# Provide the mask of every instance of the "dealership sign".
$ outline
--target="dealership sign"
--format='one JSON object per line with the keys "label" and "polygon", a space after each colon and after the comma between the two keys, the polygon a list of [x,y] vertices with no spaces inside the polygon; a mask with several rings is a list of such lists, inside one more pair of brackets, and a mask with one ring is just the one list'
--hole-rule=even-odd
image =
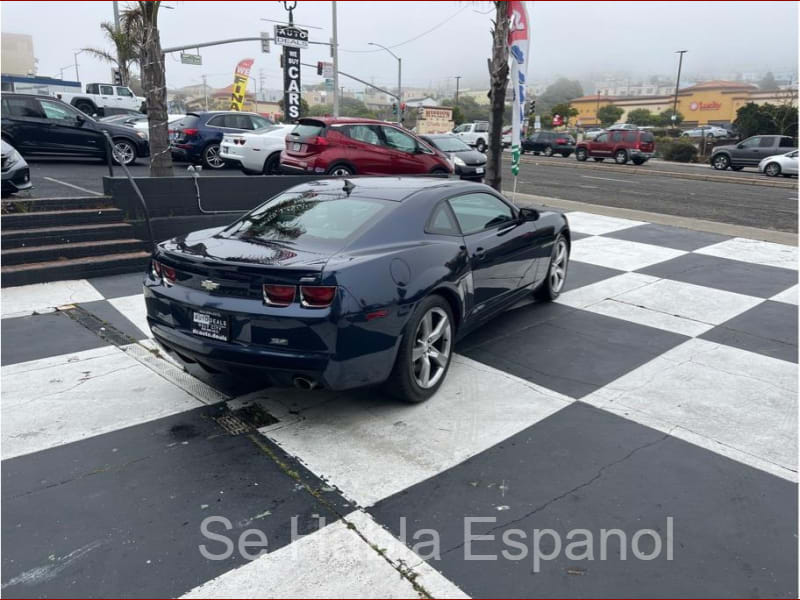
{"label": "dealership sign", "polygon": [[706,102],[708,103],[700,102],[692,102],[689,106],[690,110],[694,111],[701,110],[699,111],[716,110],[720,110],[722,105],[718,102]]}
{"label": "dealership sign", "polygon": [[286,47],[301,48],[308,48],[308,31],[300,28],[286,25],[275,25],[274,36],[276,45],[281,45]]}
{"label": "dealership sign", "polygon": [[300,76],[300,68],[301,64],[300,53],[300,49],[292,46],[285,46],[283,53],[284,85],[284,117],[287,122],[293,122],[300,118],[301,87]]}

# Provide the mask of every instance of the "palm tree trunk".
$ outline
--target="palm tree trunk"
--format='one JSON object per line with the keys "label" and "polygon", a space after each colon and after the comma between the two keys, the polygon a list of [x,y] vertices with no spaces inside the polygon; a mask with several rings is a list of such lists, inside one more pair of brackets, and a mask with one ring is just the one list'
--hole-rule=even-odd
{"label": "palm tree trunk", "polygon": [[159,2],[140,2],[144,31],[144,44],[141,68],[147,106],[150,150],[150,176],[155,177],[173,176],[173,167],[168,136],[167,97],[164,58],[161,48],[157,20]]}
{"label": "palm tree trunk", "polygon": [[502,166],[502,130],[505,101],[509,73],[508,56],[508,43],[509,25],[508,2],[501,0],[495,2],[496,10],[496,19],[494,24],[493,35],[492,57],[488,62],[490,77],[490,106],[488,152],[486,183],[495,189],[501,192]]}

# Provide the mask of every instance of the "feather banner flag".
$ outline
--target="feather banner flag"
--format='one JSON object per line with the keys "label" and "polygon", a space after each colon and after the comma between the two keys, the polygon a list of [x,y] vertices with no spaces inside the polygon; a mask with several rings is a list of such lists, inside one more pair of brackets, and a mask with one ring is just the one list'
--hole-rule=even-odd
{"label": "feather banner flag", "polygon": [[521,129],[524,118],[525,95],[530,35],[529,23],[526,2],[519,0],[511,0],[510,5],[510,22],[508,40],[511,63],[511,80],[514,87],[512,119],[512,139],[511,143],[512,153],[512,172],[515,177],[519,174]]}

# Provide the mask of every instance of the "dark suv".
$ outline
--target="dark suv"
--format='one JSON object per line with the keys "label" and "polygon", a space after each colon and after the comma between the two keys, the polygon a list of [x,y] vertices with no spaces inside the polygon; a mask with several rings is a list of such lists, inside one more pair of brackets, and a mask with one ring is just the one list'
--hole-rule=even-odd
{"label": "dark suv", "polygon": [[760,135],[750,137],[734,145],[716,146],[710,158],[711,165],[718,170],[724,170],[728,168],[738,171],[747,166],[756,167],[762,159],[770,156],[787,153],[798,147],[792,137],[777,135]]}
{"label": "dark suv", "polygon": [[550,157],[554,154],[560,154],[564,157],[569,157],[571,153],[575,150],[575,140],[570,134],[561,132],[541,131],[533,134],[521,141],[521,153],[530,152],[536,155],[543,154]]}
{"label": "dark suv", "polygon": [[283,172],[302,174],[327,174],[339,176],[360,175],[443,174],[453,173],[453,168],[447,156],[407,130],[389,123],[370,119],[320,117],[301,119],[286,138],[286,148],[281,154],[280,165]]}
{"label": "dark suv", "polygon": [[173,159],[186,162],[201,163],[207,168],[218,169],[225,167],[225,162],[219,154],[221,141],[226,133],[232,133],[255,130],[273,124],[270,120],[258,114],[232,111],[215,111],[213,112],[192,112],[169,126],[170,144]]}
{"label": "dark suv", "polygon": [[625,164],[630,160],[636,165],[641,165],[651,158],[654,152],[654,137],[649,131],[633,130],[611,130],[600,134],[592,140],[585,140],[578,142],[575,152],[577,161],[586,161],[588,157],[592,157],[595,161],[602,161],[606,158],[611,158],[618,164]]}

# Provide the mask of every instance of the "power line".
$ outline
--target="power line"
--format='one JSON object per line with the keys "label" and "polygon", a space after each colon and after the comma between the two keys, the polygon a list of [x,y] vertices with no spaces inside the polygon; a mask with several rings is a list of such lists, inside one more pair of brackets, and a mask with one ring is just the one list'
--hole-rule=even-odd
{"label": "power line", "polygon": [[[403,42],[397,44],[386,46],[391,49],[397,48],[417,40],[430,33],[447,23],[466,9],[469,5],[466,5],[444,20],[431,28]],[[350,53],[371,53],[380,52],[380,49],[372,50],[348,50],[339,48],[339,51]]]}

